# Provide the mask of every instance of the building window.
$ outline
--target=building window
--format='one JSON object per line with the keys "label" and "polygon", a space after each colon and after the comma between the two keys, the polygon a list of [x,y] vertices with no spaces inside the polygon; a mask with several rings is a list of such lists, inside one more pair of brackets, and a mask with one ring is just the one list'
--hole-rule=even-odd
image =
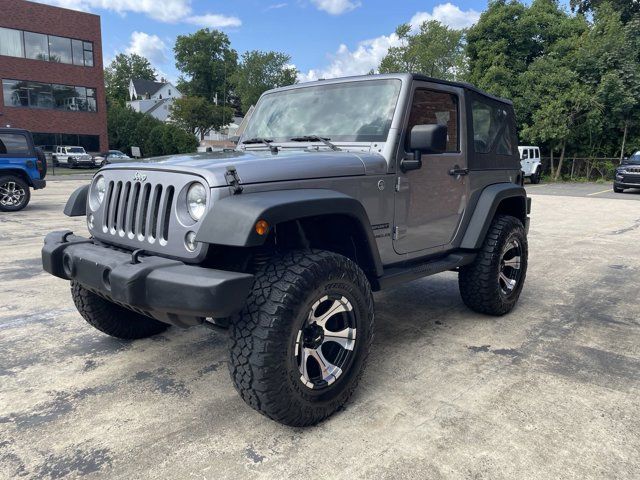
{"label": "building window", "polygon": [[100,137],[97,135],[86,135],[63,133],[43,133],[33,132],[32,134],[35,145],[48,146],[79,146],[84,148],[88,152],[96,152],[100,151]]}
{"label": "building window", "polygon": [[24,32],[25,54],[26,58],[47,61],[49,60],[49,52],[48,39],[47,35],[40,34],[29,32]]}
{"label": "building window", "polygon": [[24,57],[23,38],[22,31],[4,28],[0,28],[0,55],[16,57]]}
{"label": "building window", "polygon": [[93,43],[75,39],[5,28],[0,27],[0,55],[18,57],[90,67],[94,67]]}
{"label": "building window", "polygon": [[72,54],[71,39],[62,37],[53,36],[49,35],[49,55],[50,61],[59,63],[72,64]]}
{"label": "building window", "polygon": [[87,87],[63,85],[14,80],[3,80],[4,105],[10,107],[26,107],[88,112],[97,112],[96,89]]}

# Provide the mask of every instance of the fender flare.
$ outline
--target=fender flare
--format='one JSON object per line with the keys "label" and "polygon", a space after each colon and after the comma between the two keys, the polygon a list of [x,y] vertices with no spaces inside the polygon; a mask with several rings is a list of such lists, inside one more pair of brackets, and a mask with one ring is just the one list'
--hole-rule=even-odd
{"label": "fender flare", "polygon": [[356,222],[365,241],[376,275],[381,277],[383,270],[382,263],[369,218],[363,206],[357,199],[336,191],[325,189],[295,189],[241,194],[228,197],[214,203],[197,232],[196,240],[204,243],[238,247],[256,247],[265,243],[267,236],[259,236],[255,230],[256,221],[265,220],[271,227],[281,223],[316,216],[337,214],[349,217]]}
{"label": "fender flare", "polygon": [[521,186],[509,183],[501,183],[488,186],[482,192],[476,205],[474,212],[468,225],[460,247],[464,249],[479,249],[482,245],[495,215],[502,201],[511,198],[522,198],[522,203],[518,208],[518,214],[520,219],[525,223],[529,208],[529,204],[525,189]]}
{"label": "fender flare", "polygon": [[86,207],[88,194],[90,185],[86,185],[76,189],[71,195],[68,200],[65,206],[64,210],[64,214],[70,217],[86,216]]}

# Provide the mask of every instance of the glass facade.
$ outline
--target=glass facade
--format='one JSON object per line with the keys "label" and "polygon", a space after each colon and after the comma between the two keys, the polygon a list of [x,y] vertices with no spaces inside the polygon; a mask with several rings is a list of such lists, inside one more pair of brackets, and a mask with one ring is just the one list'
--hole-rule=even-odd
{"label": "glass facade", "polygon": [[86,135],[62,133],[43,133],[33,132],[32,134],[35,145],[40,146],[53,146],[60,145],[79,146],[84,148],[88,152],[100,152],[100,140],[98,135]]}
{"label": "glass facade", "polygon": [[87,87],[63,85],[17,80],[10,80],[6,79],[2,81],[4,101],[4,105],[10,107],[19,107],[53,109],[86,112],[97,112],[96,89]]}
{"label": "glass facade", "polygon": [[36,33],[0,27],[0,55],[25,58],[90,67],[94,66],[93,43],[76,39]]}

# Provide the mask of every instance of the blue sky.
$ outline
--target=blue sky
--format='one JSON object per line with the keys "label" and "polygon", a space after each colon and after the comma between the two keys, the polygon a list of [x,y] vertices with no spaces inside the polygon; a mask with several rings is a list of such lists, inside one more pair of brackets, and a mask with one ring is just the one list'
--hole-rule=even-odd
{"label": "blue sky", "polygon": [[293,64],[299,69],[301,81],[364,73],[376,66],[390,45],[397,41],[392,33],[400,23],[418,24],[425,20],[434,18],[454,27],[466,27],[472,25],[486,6],[486,0],[459,1],[405,0],[136,0],[36,0],[41,2],[99,14],[102,18],[103,52],[107,62],[120,52],[137,52],[147,57],[161,75],[175,81],[178,75],[172,55],[173,44],[178,35],[191,33],[202,27],[216,28],[228,33],[233,47],[240,53],[249,50],[276,50],[291,55]]}

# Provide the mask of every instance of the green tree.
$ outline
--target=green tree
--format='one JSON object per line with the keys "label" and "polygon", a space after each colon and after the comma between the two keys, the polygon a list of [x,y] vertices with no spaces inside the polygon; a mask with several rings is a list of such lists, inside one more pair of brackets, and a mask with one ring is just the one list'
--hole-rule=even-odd
{"label": "green tree", "polygon": [[163,155],[178,153],[189,153],[196,150],[198,142],[194,136],[171,124],[166,124],[150,116],[135,111],[128,107],[115,104],[111,106],[107,113],[109,141],[110,148],[119,149],[129,153],[132,146],[140,147],[144,156]]}
{"label": "green tree", "polygon": [[174,100],[171,109],[171,119],[180,127],[186,131],[199,136],[202,141],[206,132],[212,129],[218,130],[233,117],[233,110],[229,108],[216,105],[199,96],[188,96]]}
{"label": "green tree", "polygon": [[419,27],[418,31],[414,33],[410,25],[406,24],[399,26],[395,31],[401,43],[398,47],[391,47],[379,66],[380,73],[408,72],[422,73],[431,77],[454,80],[464,76],[466,69],[464,46],[464,31],[453,29],[437,21],[433,20],[425,22]]}
{"label": "green tree", "polygon": [[109,104],[113,103],[123,105],[129,100],[129,85],[131,79],[156,80],[156,73],[148,60],[140,55],[134,54],[118,54],[105,70],[105,80],[106,94]]}
{"label": "green tree", "polygon": [[236,72],[237,64],[237,52],[231,48],[229,38],[225,33],[207,28],[199,30],[193,34],[178,36],[174,49],[176,66],[183,74],[179,81],[178,87],[182,93],[188,96],[197,96],[205,98],[208,102],[213,102],[217,99],[218,103],[222,103],[230,97],[232,84],[230,80]]}
{"label": "green tree", "polygon": [[583,14],[588,13],[593,13],[603,6],[611,7],[616,11],[620,13],[621,20],[625,23],[640,15],[640,3],[636,0],[570,0],[570,5],[573,10]]}
{"label": "green tree", "polygon": [[243,54],[241,61],[235,74],[231,79],[236,93],[239,97],[243,113],[247,112],[251,106],[255,104],[264,92],[271,89],[296,84],[298,71],[290,66],[291,56],[282,53],[274,52],[249,51]]}

